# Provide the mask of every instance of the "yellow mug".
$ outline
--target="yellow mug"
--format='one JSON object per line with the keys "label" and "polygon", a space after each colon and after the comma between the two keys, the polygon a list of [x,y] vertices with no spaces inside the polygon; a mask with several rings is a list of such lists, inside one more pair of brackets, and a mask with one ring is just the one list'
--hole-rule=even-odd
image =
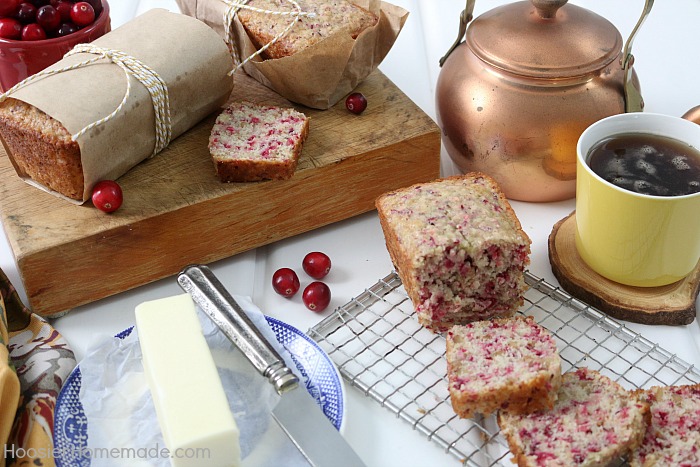
{"label": "yellow mug", "polygon": [[615,115],[601,120],[588,127],[580,137],[577,146],[576,223],[575,240],[578,253],[592,270],[604,277],[622,284],[643,287],[652,287],[670,284],[682,279],[694,269],[700,260],[700,192],[681,196],[656,196],[641,194],[621,188],[605,180],[594,172],[588,164],[589,152],[597,143],[614,135],[641,134],[667,136],[700,150],[700,125],[678,117],[640,112]]}

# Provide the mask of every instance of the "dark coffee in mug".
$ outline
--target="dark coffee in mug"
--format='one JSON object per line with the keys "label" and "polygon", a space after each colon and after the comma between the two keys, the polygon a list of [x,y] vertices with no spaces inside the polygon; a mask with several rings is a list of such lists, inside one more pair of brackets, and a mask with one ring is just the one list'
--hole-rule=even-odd
{"label": "dark coffee in mug", "polygon": [[672,138],[656,135],[637,133],[629,133],[612,136],[599,142],[589,151],[587,160],[591,170],[608,182],[627,190],[643,194],[657,196],[680,196],[700,192],[700,151],[682,142]]}

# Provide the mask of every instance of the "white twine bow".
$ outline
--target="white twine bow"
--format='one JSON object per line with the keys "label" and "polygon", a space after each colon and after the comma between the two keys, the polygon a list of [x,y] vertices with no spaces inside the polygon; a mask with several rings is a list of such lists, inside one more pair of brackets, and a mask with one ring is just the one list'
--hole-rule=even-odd
{"label": "white twine bow", "polygon": [[72,135],[71,139],[75,141],[81,136],[92,129],[107,122],[116,116],[124,107],[131,93],[131,75],[145,86],[149,93],[154,107],[156,142],[152,155],[157,154],[169,144],[171,137],[171,123],[169,97],[166,83],[154,70],[138,60],[120,51],[116,50],[98,47],[91,44],[78,44],[64,56],[66,57],[80,53],[94,54],[98,56],[61,68],[50,70],[44,70],[25,79],[14,86],[0,96],[0,103],[6,99],[17,90],[41,78],[81,68],[97,62],[102,59],[107,59],[121,68],[125,73],[127,80],[127,86],[124,97],[115,110],[108,115],[86,126],[78,132]]}
{"label": "white twine bow", "polygon": [[[223,22],[225,29],[225,41],[231,51],[234,60],[235,68],[228,75],[232,75],[255,57],[260,55],[272,45],[289,33],[296,23],[302,17],[314,18],[316,13],[303,11],[297,1],[293,0],[288,0],[295,9],[292,11],[279,11],[263,9],[247,5],[249,0],[222,0],[227,6],[223,16]],[[281,16],[293,16],[292,20],[289,25],[258,50],[241,62],[231,37],[231,28],[233,19],[240,9],[245,9],[256,12],[265,14]]]}

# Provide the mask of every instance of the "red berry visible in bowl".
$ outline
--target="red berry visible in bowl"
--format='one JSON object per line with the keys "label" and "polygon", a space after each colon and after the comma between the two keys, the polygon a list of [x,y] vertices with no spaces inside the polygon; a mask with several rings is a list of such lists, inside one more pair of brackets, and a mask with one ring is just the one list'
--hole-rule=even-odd
{"label": "red berry visible in bowl", "polygon": [[288,298],[294,296],[298,291],[300,287],[300,281],[295,271],[289,268],[280,268],[273,274],[272,281],[273,288],[276,293]]}
{"label": "red berry visible in bowl", "polygon": [[15,16],[18,20],[24,24],[28,24],[32,23],[36,21],[37,9],[32,3],[25,2],[21,3],[17,12]]}
{"label": "red berry visible in bowl", "polygon": [[24,41],[34,41],[46,39],[47,35],[43,28],[39,24],[35,23],[31,23],[24,26],[22,30],[21,39]]}
{"label": "red berry visible in bowl", "polygon": [[351,112],[356,114],[360,114],[366,109],[367,105],[367,101],[365,97],[362,93],[356,92],[349,95],[346,99],[346,108]]}
{"label": "red berry visible in bowl", "polygon": [[20,2],[20,0],[0,0],[0,16],[7,17],[14,16],[18,10]]}
{"label": "red berry visible in bowl", "polygon": [[116,211],[123,204],[123,193],[119,184],[112,180],[101,180],[93,187],[92,198],[93,205],[102,211],[109,213]]}
{"label": "red berry visible in bowl", "polygon": [[305,256],[302,262],[302,266],[305,272],[311,277],[315,279],[321,279],[329,273],[331,268],[331,260],[327,255],[321,252],[311,252]]}
{"label": "red berry visible in bowl", "polygon": [[59,12],[62,23],[71,22],[71,12],[73,4],[71,2],[61,0],[53,7]]}
{"label": "red berry visible in bowl", "polygon": [[329,287],[324,282],[316,281],[309,284],[304,290],[302,296],[302,300],[307,308],[315,312],[321,312],[327,308],[331,299],[331,292]]}
{"label": "red berry visible in bowl", "polygon": [[77,31],[78,31],[78,27],[74,25],[75,24],[69,22],[65,22],[60,25],[56,32],[56,36],[58,37],[62,37],[73,33]]}
{"label": "red berry visible in bowl", "polygon": [[83,27],[88,25],[92,23],[95,19],[95,11],[91,4],[84,1],[82,1],[74,4],[71,10],[71,20],[79,27]]}
{"label": "red berry visible in bowl", "polygon": [[95,16],[99,16],[103,8],[102,1],[103,0],[82,0],[90,4],[93,8],[95,12]]}
{"label": "red berry visible in bowl", "polygon": [[22,24],[17,20],[13,18],[0,18],[0,38],[17,40],[21,38],[22,30]]}
{"label": "red berry visible in bowl", "polygon": [[46,31],[53,31],[57,29],[61,23],[61,17],[59,12],[52,5],[46,5],[41,7],[37,10],[36,17],[36,22]]}

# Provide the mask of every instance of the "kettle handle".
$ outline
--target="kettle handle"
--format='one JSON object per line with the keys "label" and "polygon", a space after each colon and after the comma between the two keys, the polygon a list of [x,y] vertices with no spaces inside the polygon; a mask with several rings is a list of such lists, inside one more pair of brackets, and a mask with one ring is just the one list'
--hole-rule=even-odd
{"label": "kettle handle", "polygon": [[641,16],[632,31],[625,45],[622,56],[622,65],[624,76],[624,86],[625,112],[638,112],[643,110],[644,104],[638,82],[634,76],[633,69],[634,57],[632,53],[632,44],[640,28],[648,16],[654,3],[654,0],[645,0],[644,8]]}
{"label": "kettle handle", "polygon": [[460,15],[460,24],[458,34],[458,36],[456,40],[446,53],[439,61],[439,65],[441,68],[448,57],[457,46],[459,46],[462,40],[466,33],[467,25],[473,18],[473,13],[475,5],[475,0],[466,0],[466,6]]}

